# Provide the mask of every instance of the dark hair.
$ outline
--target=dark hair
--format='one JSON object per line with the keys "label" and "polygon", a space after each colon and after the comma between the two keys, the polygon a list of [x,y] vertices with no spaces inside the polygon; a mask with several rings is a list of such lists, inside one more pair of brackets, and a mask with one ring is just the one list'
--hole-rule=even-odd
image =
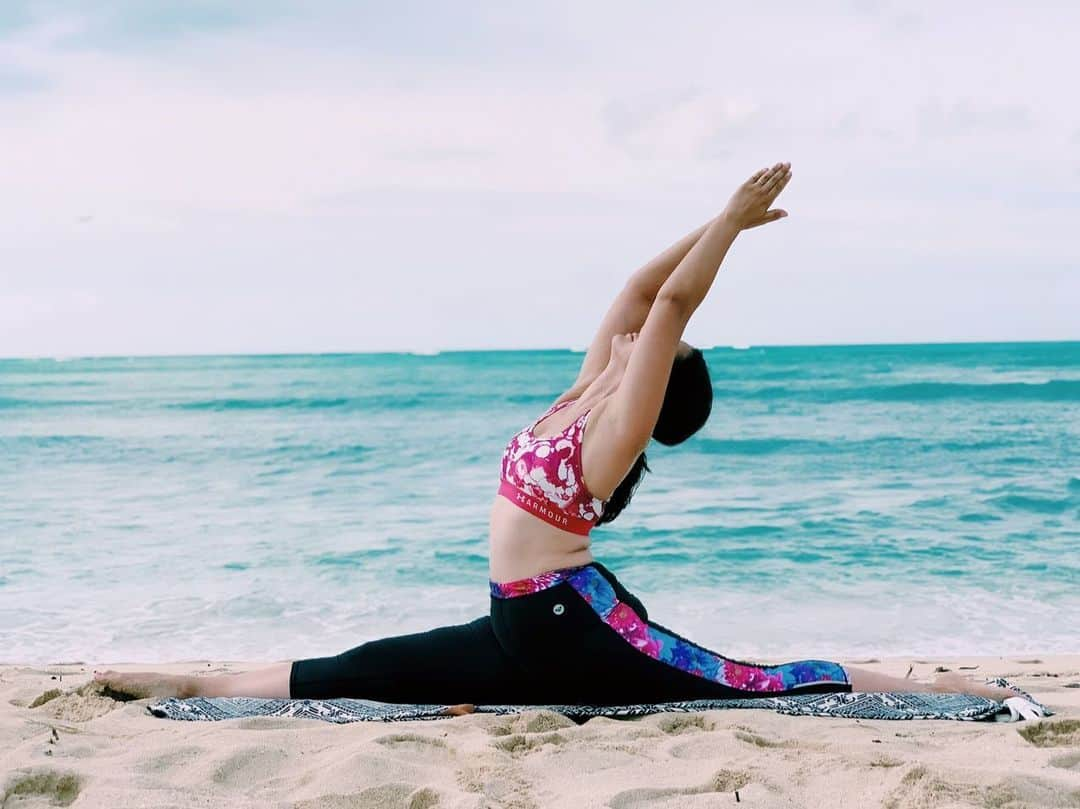
{"label": "dark hair", "polygon": [[[705,424],[711,411],[713,396],[711,379],[702,352],[695,347],[688,355],[675,357],[660,413],[652,435],[654,439],[665,445],[672,446],[681,443],[695,433]],[[611,522],[628,505],[645,472],[651,471],[647,464],[646,454],[642,451],[632,467],[605,504],[603,512],[596,525]]]}
{"label": "dark hair", "polygon": [[674,360],[663,403],[651,437],[669,447],[683,442],[704,426],[710,414],[713,397],[712,384],[707,365],[701,351],[695,347],[689,354]]}

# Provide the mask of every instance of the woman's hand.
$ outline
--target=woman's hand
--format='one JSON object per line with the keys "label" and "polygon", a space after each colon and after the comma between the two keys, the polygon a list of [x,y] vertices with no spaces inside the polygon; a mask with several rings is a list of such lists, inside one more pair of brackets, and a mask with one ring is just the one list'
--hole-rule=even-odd
{"label": "woman's hand", "polygon": [[790,163],[777,163],[773,167],[759,170],[736,191],[726,206],[722,215],[741,229],[752,228],[787,216],[787,211],[768,208],[791,179]]}

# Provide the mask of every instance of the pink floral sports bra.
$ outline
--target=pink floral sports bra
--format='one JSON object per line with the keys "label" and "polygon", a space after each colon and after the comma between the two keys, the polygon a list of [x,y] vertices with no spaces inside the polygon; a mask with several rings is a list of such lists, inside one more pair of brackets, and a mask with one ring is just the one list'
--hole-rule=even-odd
{"label": "pink floral sports bra", "polygon": [[549,523],[572,533],[587,535],[602,514],[604,503],[589,492],[584,481],[581,462],[582,439],[591,410],[586,412],[559,433],[548,437],[535,437],[532,430],[545,418],[577,400],[573,399],[554,405],[529,426],[523,429],[511,439],[503,453],[499,494]]}

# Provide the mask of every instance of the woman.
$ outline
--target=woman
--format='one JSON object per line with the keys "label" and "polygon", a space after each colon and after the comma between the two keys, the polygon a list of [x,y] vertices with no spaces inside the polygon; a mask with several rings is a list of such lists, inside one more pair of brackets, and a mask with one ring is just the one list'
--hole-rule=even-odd
{"label": "woman", "polygon": [[471,704],[614,704],[842,691],[928,691],[969,693],[1002,700],[1015,692],[949,674],[929,684],[884,675],[823,660],[805,660],[772,665],[736,661],[699,646],[650,620],[644,606],[590,553],[588,534],[593,525],[612,521],[627,504],[646,467],[645,449],[651,438],[671,446],[685,440],[704,424],[711,409],[712,387],[702,354],[681,340],[690,317],[703,301],[731,244],[741,231],[779,220],[787,212],[769,207],[792,177],[788,162],[755,173],[738,188],[721,214],[675,244],[633,275],[603,319],[574,384],[534,423],[514,436],[504,451],[500,487],[490,514],[491,613],[467,624],[369,642],[336,656],[293,661],[246,673],[202,677],[106,672],[94,678],[116,691],[142,696],[240,696],[282,698],[361,698],[400,703]]}

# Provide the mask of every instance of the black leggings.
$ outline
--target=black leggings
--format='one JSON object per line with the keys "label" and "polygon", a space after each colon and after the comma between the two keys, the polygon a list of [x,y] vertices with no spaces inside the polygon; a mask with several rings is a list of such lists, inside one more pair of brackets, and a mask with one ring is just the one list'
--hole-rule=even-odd
{"label": "black leggings", "polygon": [[[763,692],[742,690],[684,671],[634,648],[593,609],[566,581],[546,590],[512,598],[491,598],[491,614],[468,623],[368,642],[335,656],[293,661],[290,678],[290,695],[294,698],[361,698],[395,703],[452,704],[582,704],[605,705],[813,693],[851,690],[850,684],[835,682],[800,686],[797,690]],[[591,563],[611,585],[618,599],[647,621],[645,608],[602,564]],[[650,622],[651,626],[675,636],[671,631]]]}

